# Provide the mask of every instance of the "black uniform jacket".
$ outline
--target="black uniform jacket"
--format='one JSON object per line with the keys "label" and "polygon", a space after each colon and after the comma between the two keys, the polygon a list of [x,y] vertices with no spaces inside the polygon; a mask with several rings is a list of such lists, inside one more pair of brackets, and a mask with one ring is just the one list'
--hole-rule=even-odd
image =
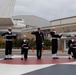
{"label": "black uniform jacket", "polygon": [[6,36],[6,39],[10,39],[14,38],[14,39],[18,37],[14,35],[13,36],[12,32],[8,33],[10,32],[4,32],[6,33],[2,33],[1,36]]}
{"label": "black uniform jacket", "polygon": [[68,42],[68,46],[70,50],[71,49],[76,45],[76,41],[69,40]]}
{"label": "black uniform jacket", "polygon": [[44,36],[42,32],[38,33],[40,32],[36,31],[34,33],[34,31],[30,34],[34,34],[36,37],[36,42],[43,42],[44,40]]}
{"label": "black uniform jacket", "polygon": [[22,48],[28,49],[29,47],[28,43],[29,44],[28,40],[25,40],[27,41],[22,40],[21,45]]}
{"label": "black uniform jacket", "polygon": [[54,32],[50,32],[50,33],[53,39],[54,38],[61,38],[62,35],[57,34]]}

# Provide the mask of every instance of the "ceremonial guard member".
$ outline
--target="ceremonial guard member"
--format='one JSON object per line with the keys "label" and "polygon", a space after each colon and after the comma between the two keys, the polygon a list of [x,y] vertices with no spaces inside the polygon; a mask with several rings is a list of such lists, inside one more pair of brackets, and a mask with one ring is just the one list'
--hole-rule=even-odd
{"label": "ceremonial guard member", "polygon": [[[68,49],[69,59],[71,59],[73,57],[76,59],[76,50],[75,52],[76,48],[76,42],[74,36],[75,35],[71,35],[71,38],[68,42],[69,51]],[[71,56],[71,52],[73,55],[73,56]]]}
{"label": "ceremonial guard member", "polygon": [[36,37],[36,43],[37,55],[37,59],[41,59],[42,53],[42,44],[44,40],[44,36],[40,29],[41,28],[36,28],[38,29],[34,31],[30,34],[34,34]]}
{"label": "ceremonial guard member", "polygon": [[26,37],[26,34],[25,36],[24,34],[23,39],[21,43],[21,56],[22,54],[21,60],[26,59],[27,59],[28,55],[29,43]]}
{"label": "ceremonial guard member", "polygon": [[62,38],[60,37],[63,36],[56,33],[55,27],[53,27],[51,32],[50,33],[52,37],[52,54],[53,54],[52,58],[55,59],[59,59],[57,56],[58,44],[58,38]]}
{"label": "ceremonial guard member", "polygon": [[16,34],[12,34],[12,28],[10,27],[9,26],[8,30],[9,31],[1,34],[2,36],[6,36],[6,40],[5,38],[6,42],[5,51],[5,55],[6,55],[4,59],[4,60],[9,59],[13,59],[11,58],[12,52],[12,38],[16,39],[14,38],[16,38]]}

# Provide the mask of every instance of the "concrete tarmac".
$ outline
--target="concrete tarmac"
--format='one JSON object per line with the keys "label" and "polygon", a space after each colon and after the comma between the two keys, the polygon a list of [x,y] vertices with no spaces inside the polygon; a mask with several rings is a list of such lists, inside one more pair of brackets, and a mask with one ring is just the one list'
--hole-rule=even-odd
{"label": "concrete tarmac", "polygon": [[[21,53],[21,49],[12,49],[12,55],[20,55]],[[51,55],[51,50],[43,50],[42,53],[42,55],[46,55],[47,56]],[[57,55],[61,55],[64,56],[69,54],[65,51],[63,52],[60,50],[58,50]],[[28,52],[28,55],[36,55],[36,50],[32,51],[31,48]],[[5,49],[0,49],[0,55],[4,55],[5,53]]]}

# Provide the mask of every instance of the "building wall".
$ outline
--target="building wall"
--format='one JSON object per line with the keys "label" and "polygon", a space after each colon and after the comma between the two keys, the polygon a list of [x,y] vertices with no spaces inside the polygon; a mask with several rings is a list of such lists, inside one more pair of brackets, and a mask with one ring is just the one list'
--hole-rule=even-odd
{"label": "building wall", "polygon": [[65,32],[63,33],[70,32],[76,32],[76,25],[71,25],[69,26],[57,27],[56,30],[59,34],[61,31],[61,33]]}
{"label": "building wall", "polygon": [[71,17],[59,19],[50,21],[51,26],[60,26],[61,24],[61,26],[65,25],[63,26],[67,25],[74,24],[76,23],[76,16],[72,17]]}

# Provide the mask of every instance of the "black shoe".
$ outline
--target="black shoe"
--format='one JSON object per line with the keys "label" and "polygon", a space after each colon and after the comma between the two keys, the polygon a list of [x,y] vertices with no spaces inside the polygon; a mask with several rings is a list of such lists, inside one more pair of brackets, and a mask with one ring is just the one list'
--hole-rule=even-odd
{"label": "black shoe", "polygon": [[23,59],[27,60],[27,58],[25,58]]}
{"label": "black shoe", "polygon": [[54,57],[57,59],[59,59],[59,57]]}
{"label": "black shoe", "polygon": [[53,59],[60,59],[57,57],[53,57]]}
{"label": "black shoe", "polygon": [[4,58],[4,60],[7,60],[9,58]]}
{"label": "black shoe", "polygon": [[52,59],[56,59],[54,56]]}
{"label": "black shoe", "polygon": [[20,59],[23,60],[23,58]]}
{"label": "black shoe", "polygon": [[41,57],[36,58],[39,59],[41,59]]}
{"label": "black shoe", "polygon": [[14,58],[7,58],[12,60]]}
{"label": "black shoe", "polygon": [[72,59],[70,57],[67,59]]}

